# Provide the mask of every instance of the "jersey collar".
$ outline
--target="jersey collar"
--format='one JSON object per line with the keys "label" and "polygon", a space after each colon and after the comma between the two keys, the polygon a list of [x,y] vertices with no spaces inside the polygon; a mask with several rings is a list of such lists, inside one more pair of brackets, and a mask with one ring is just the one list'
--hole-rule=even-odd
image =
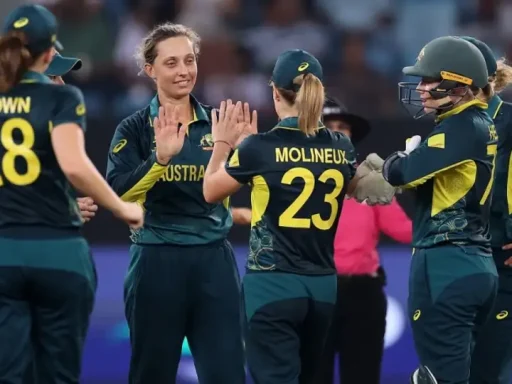
{"label": "jersey collar", "polygon": [[461,104],[454,108],[446,112],[439,115],[436,119],[437,123],[451,116],[458,114],[467,109],[473,106],[483,109],[487,109],[488,105],[480,100],[476,99],[475,99],[468,102]]}
{"label": "jersey collar", "polygon": [[498,95],[494,95],[488,102],[488,108],[487,112],[492,119],[495,120],[500,110],[503,103],[503,101]]}
{"label": "jersey collar", "polygon": [[45,75],[41,73],[33,71],[27,71],[23,76],[21,81],[19,82],[23,84],[32,83],[52,83],[50,79]]}
{"label": "jersey collar", "polygon": [[[278,129],[299,130],[298,125],[298,117],[288,117],[279,121],[279,122],[274,128],[274,129]],[[321,122],[318,123],[318,128],[316,129],[320,129],[325,128],[324,124]]]}
{"label": "jersey collar", "polygon": [[[193,95],[190,95],[190,99],[193,109],[193,120],[189,122],[189,125],[197,121],[205,121],[209,123],[210,120],[205,110]],[[158,95],[154,95],[156,96],[151,100],[150,105],[150,123],[151,127],[153,122],[154,118],[158,116],[158,112],[160,105],[159,98],[158,100]]]}

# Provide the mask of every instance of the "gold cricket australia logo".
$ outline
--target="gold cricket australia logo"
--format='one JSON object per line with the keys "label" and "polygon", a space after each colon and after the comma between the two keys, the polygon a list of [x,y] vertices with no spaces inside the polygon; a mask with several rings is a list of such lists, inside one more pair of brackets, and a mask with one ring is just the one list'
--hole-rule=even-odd
{"label": "gold cricket australia logo", "polygon": [[213,137],[211,133],[208,133],[203,136],[200,141],[200,147],[204,150],[212,150],[214,145]]}

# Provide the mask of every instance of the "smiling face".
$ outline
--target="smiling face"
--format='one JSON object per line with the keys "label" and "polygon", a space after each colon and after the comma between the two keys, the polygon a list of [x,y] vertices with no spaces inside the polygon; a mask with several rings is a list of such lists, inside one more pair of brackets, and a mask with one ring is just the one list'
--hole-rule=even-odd
{"label": "smiling face", "polygon": [[187,36],[176,36],[161,41],[155,46],[156,56],[152,64],[147,63],[145,66],[146,73],[156,82],[158,89],[163,91],[167,95],[175,99],[179,99],[188,96],[192,91],[196,82],[197,74],[197,62],[193,43]]}

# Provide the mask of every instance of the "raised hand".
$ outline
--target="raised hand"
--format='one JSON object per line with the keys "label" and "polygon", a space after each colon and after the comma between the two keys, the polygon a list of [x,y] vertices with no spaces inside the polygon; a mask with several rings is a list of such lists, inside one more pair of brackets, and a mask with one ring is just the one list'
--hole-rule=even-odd
{"label": "raised hand", "polygon": [[239,138],[235,144],[237,146],[247,137],[254,134],[258,133],[257,111],[253,110],[251,115],[249,103],[244,103],[243,108],[240,109],[240,112],[237,118],[237,123],[239,126],[238,130],[241,132]]}
{"label": "raised hand", "polygon": [[240,137],[242,128],[242,125],[238,124],[238,118],[241,112],[242,107],[242,103],[240,102],[233,104],[231,100],[222,101],[219,110],[219,117],[212,109],[211,119],[212,117],[212,133],[214,142],[224,142],[232,148],[234,148]]}
{"label": "raised hand", "polygon": [[156,154],[157,160],[161,165],[166,165],[170,162],[171,158],[179,153],[183,146],[186,133],[188,127],[183,124],[180,128],[179,119],[181,106],[167,104],[160,107],[158,116],[154,120],[154,129],[156,148]]}

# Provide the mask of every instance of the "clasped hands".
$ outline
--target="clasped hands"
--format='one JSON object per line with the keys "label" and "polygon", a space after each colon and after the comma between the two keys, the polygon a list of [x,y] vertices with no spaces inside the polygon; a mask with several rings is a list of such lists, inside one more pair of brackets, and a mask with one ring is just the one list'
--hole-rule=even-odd
{"label": "clasped hands", "polygon": [[[367,157],[358,167],[356,172],[355,177],[357,183],[350,196],[360,203],[365,203],[370,206],[377,205],[386,205],[391,203],[396,193],[400,193],[400,189],[393,186],[384,179],[382,172],[384,161],[380,156],[375,153],[371,153]],[[408,156],[411,152],[419,146],[421,142],[421,136],[414,136],[406,141],[406,150],[397,154],[401,157]]]}

